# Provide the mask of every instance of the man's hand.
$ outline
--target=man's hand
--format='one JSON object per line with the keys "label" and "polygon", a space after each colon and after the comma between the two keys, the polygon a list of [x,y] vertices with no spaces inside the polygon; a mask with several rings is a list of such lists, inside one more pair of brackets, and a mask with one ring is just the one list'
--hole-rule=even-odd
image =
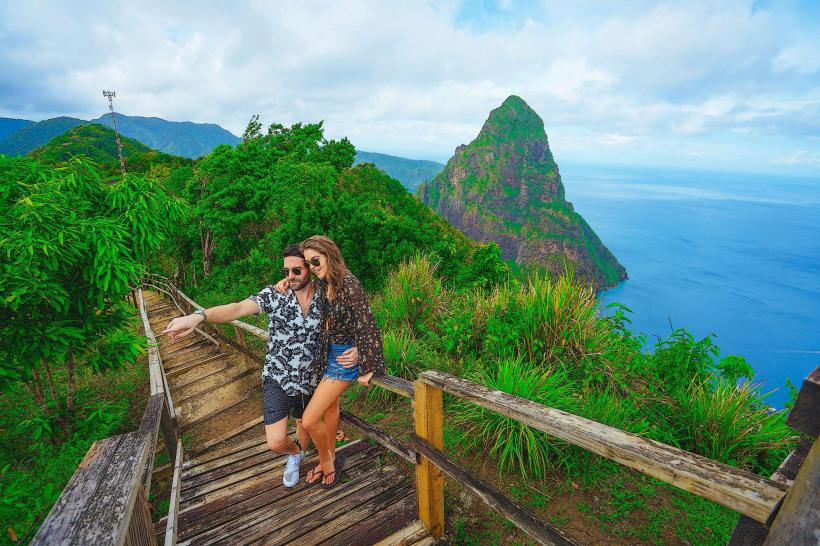
{"label": "man's hand", "polygon": [[275,285],[276,290],[281,293],[286,295],[289,287],[289,282],[287,278],[285,278],[281,280]]}
{"label": "man's hand", "polygon": [[337,362],[344,368],[351,368],[358,365],[358,351],[357,347],[353,347],[346,350],[340,355],[336,357]]}
{"label": "man's hand", "polygon": [[368,373],[363,376],[359,376],[357,380],[361,385],[365,387],[369,387],[370,381],[373,375],[373,371]]}
{"label": "man's hand", "polygon": [[161,335],[167,334],[170,338],[175,339],[184,337],[190,334],[200,323],[204,321],[204,317],[198,314],[190,314],[185,316],[176,318],[170,321]]}

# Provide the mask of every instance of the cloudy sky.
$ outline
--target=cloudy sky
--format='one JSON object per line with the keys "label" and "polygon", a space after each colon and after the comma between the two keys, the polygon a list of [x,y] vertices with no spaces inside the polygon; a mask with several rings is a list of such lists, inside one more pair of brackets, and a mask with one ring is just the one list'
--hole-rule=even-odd
{"label": "cloudy sky", "polygon": [[359,149],[445,162],[456,146],[474,139],[489,111],[511,94],[522,96],[543,118],[557,160],[695,167],[820,175],[820,1],[649,1],[615,2],[422,1],[234,2],[0,2],[0,116],[38,120],[61,115],[92,119],[107,110],[101,89],[116,89],[116,109],[126,114],[216,123],[240,135],[252,114],[259,113],[263,123],[324,120],[328,137],[348,136]]}

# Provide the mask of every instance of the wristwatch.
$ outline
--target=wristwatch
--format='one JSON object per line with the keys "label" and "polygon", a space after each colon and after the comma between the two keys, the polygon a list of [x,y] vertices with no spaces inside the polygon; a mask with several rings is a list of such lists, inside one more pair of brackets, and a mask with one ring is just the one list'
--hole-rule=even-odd
{"label": "wristwatch", "polygon": [[192,314],[197,314],[202,316],[203,318],[203,322],[207,322],[208,318],[205,309],[199,309],[193,312],[195,313]]}

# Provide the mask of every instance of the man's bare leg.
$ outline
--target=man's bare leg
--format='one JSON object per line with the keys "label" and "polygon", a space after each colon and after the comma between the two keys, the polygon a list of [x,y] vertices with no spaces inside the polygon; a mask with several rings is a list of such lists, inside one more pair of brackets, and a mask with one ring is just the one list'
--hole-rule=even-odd
{"label": "man's bare leg", "polygon": [[[293,442],[287,434],[288,417],[285,417],[273,424],[265,425],[265,429],[267,444],[271,451],[278,454],[299,454],[299,447]],[[297,435],[298,433],[298,422],[297,424]],[[302,442],[301,438],[299,441]]]}

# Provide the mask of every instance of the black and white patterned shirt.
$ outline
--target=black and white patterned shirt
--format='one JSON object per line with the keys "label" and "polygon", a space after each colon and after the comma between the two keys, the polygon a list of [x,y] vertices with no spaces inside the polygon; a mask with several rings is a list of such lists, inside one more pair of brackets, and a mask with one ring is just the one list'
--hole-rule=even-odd
{"label": "black and white patterned shirt", "polygon": [[263,381],[266,376],[277,382],[290,397],[300,394],[310,395],[319,383],[319,371],[314,364],[322,343],[320,327],[323,319],[323,293],[321,289],[315,290],[307,316],[303,316],[296,294],[290,289],[287,294],[280,294],[274,286],[269,285],[255,295],[249,296],[269,318],[269,342],[262,373]]}

